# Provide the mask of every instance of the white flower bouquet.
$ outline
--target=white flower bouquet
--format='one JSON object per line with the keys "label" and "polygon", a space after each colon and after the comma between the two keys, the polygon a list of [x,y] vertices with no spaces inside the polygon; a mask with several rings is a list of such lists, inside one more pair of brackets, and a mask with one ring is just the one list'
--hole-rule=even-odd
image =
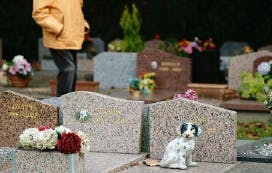
{"label": "white flower bouquet", "polygon": [[69,154],[76,153],[80,153],[82,154],[88,152],[90,148],[90,141],[87,135],[84,133],[80,131],[78,132],[74,132],[67,128],[63,126],[60,126],[53,129],[47,126],[41,126],[38,128],[31,128],[24,130],[24,132],[19,136],[20,140],[20,147],[27,150],[31,149],[44,150],[56,150],[63,153]]}

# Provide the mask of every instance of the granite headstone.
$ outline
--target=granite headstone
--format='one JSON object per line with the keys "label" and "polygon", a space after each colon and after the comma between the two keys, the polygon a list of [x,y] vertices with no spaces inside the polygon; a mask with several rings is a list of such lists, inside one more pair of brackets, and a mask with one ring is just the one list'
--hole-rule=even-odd
{"label": "granite headstone", "polygon": [[61,104],[61,100],[60,97],[52,97],[54,98],[43,99],[42,102],[44,102],[50,105],[57,107],[58,111],[59,123],[59,125],[63,125],[63,117],[62,113],[60,109]]}
{"label": "granite headstone", "polygon": [[97,53],[100,53],[105,51],[105,43],[102,39],[98,37],[94,37],[93,40],[93,45],[96,50]]}
{"label": "granite headstone", "polygon": [[144,49],[154,48],[157,49],[163,48],[165,44],[164,41],[155,39],[147,41],[144,43]]}
{"label": "granite headstone", "polygon": [[257,51],[259,52],[250,53],[242,55],[236,56],[231,59],[228,71],[228,85],[229,89],[237,90],[240,87],[241,83],[240,73],[243,71],[248,71],[246,72],[253,73],[254,71],[254,61],[257,59],[264,57],[270,57],[272,56],[272,52],[266,51]]}
{"label": "granite headstone", "polygon": [[92,144],[91,147],[91,151],[102,152],[134,153],[132,154],[140,153],[141,149],[141,137],[142,117],[142,113],[144,105],[144,102],[140,101],[129,101],[127,100],[114,98],[96,93],[79,91],[67,94],[61,97],[61,109],[63,113],[63,121],[64,125],[74,130],[85,132],[89,137]]}
{"label": "granite headstone", "polygon": [[115,88],[127,88],[129,85],[129,79],[135,77],[136,77],[136,58],[137,54],[135,53],[128,53],[108,52],[104,52],[97,55],[94,59],[94,81],[96,81],[100,82],[100,88],[104,89]]}
{"label": "granite headstone", "polygon": [[268,45],[261,47],[257,50],[260,50],[258,51],[265,50],[272,52],[272,45]]}
{"label": "granite headstone", "polygon": [[157,88],[164,89],[186,89],[187,85],[187,84],[191,82],[191,60],[187,58],[180,57],[163,51],[156,49],[148,49],[139,53],[137,59],[137,75],[140,76],[147,72],[154,72],[157,74],[156,78],[156,82]]}
{"label": "granite headstone", "polygon": [[226,42],[221,46],[220,51],[220,56],[232,56],[241,55],[243,53],[243,49],[245,46],[249,46],[249,44],[245,42],[238,42],[232,41],[234,42]]}
{"label": "granite headstone", "polygon": [[226,71],[228,69],[230,60],[234,56],[241,55],[243,52],[243,48],[246,46],[248,46],[248,43],[244,42],[226,42],[221,46],[220,51],[220,71]]}
{"label": "granite headstone", "polygon": [[237,113],[235,112],[216,107],[185,99],[173,100],[151,104],[149,105],[150,125],[150,157],[154,159],[161,159],[168,143],[177,137],[178,137],[176,130],[182,122],[191,122],[197,124],[202,130],[202,134],[196,138],[196,142],[194,154],[193,156],[195,161],[211,162],[232,163],[236,161],[236,133]]}
{"label": "granite headstone", "polygon": [[48,125],[54,127],[58,125],[58,111],[56,107],[50,105],[29,97],[9,91],[3,93],[0,97],[0,129],[1,127],[0,134],[0,147],[17,147],[19,142],[19,135],[27,128],[38,127],[42,125]]}

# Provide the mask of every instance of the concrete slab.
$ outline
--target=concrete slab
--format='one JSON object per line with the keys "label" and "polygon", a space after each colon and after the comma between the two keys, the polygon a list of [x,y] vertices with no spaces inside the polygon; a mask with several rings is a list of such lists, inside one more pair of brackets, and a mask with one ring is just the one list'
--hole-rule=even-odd
{"label": "concrete slab", "polygon": [[248,162],[244,162],[242,163],[238,165],[237,165],[231,169],[224,173],[271,173],[272,168],[272,164],[270,163],[262,163]]}
{"label": "concrete slab", "polygon": [[269,138],[263,138],[255,142],[244,145],[237,147],[237,158],[239,161],[258,162],[267,163],[271,163],[272,161],[272,154],[271,150],[272,146],[271,144],[272,140],[272,137],[267,137]]}
{"label": "concrete slab", "polygon": [[235,166],[239,164],[239,162],[238,162],[235,164],[229,164],[215,163],[211,163],[199,162],[199,163],[198,167],[191,167],[186,170],[173,169],[169,169],[157,167],[149,167],[145,165],[141,164],[137,166],[135,166],[120,172],[121,173],[224,173],[228,170],[232,169]]}
{"label": "concrete slab", "polygon": [[86,168],[85,172],[88,173],[114,173],[128,168],[133,165],[137,164],[142,161],[146,159],[147,154],[140,154],[136,155],[130,154],[107,153],[99,153],[91,152],[86,154],[85,159],[85,168]]}
{"label": "concrete slab", "polygon": [[236,143],[237,147],[238,147],[248,144],[256,142],[256,140],[237,140]]}
{"label": "concrete slab", "polygon": [[[108,153],[100,153],[90,152],[85,155],[85,172],[88,173],[115,173],[128,168],[141,162],[146,159],[147,154],[140,154],[136,155],[130,154]],[[7,169],[0,170],[0,173],[12,173],[11,166],[10,164],[8,169],[8,167],[5,168]]]}

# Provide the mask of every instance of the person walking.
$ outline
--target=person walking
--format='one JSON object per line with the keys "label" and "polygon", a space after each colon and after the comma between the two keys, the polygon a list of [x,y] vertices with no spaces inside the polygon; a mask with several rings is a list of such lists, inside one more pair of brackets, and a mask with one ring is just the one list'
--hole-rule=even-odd
{"label": "person walking", "polygon": [[43,42],[45,47],[49,48],[55,63],[59,70],[57,77],[57,97],[70,92],[75,91],[76,80],[77,64],[76,51],[81,49],[85,36],[89,31],[89,26],[84,17],[82,10],[83,4],[83,0],[33,0],[33,7],[32,16],[36,23],[42,28],[43,36]]}

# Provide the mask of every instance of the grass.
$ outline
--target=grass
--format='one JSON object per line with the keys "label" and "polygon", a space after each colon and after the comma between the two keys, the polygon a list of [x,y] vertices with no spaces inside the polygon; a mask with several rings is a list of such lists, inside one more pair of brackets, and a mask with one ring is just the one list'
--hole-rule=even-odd
{"label": "grass", "polygon": [[272,136],[272,126],[267,126],[264,122],[258,121],[254,121],[256,122],[244,123],[238,122],[237,127],[237,135],[238,139],[252,139],[256,140],[261,138],[270,137]]}

